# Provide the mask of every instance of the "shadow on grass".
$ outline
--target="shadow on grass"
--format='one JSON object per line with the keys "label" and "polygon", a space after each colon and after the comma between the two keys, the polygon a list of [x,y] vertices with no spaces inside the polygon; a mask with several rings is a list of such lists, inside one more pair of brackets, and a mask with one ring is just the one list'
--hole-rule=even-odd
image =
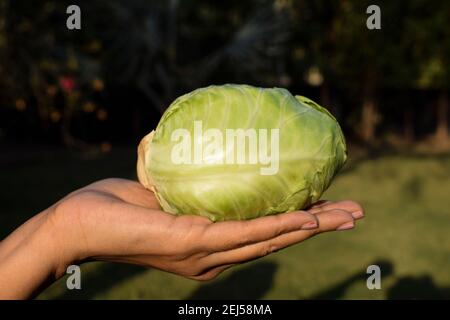
{"label": "shadow on grass", "polygon": [[112,287],[121,282],[139,274],[144,272],[148,272],[149,269],[139,266],[122,264],[108,263],[104,263],[99,268],[92,272],[82,276],[81,290],[65,290],[64,293],[58,296],[54,297],[54,299],[61,300],[93,299],[99,294],[109,291]]}
{"label": "shadow on grass", "polygon": [[[345,279],[336,285],[329,288],[309,298],[312,299],[320,299],[318,300],[327,299],[339,299],[343,297],[348,288],[356,282],[367,279],[368,275],[364,270],[363,272],[357,273],[346,279]],[[370,264],[373,265],[377,265],[380,267],[382,280],[385,277],[390,276],[393,272],[393,264],[386,260],[379,260]]]}
{"label": "shadow on grass", "polygon": [[450,299],[450,287],[445,287],[443,288],[436,286],[432,277],[428,275],[418,277],[414,277],[410,276],[401,278],[389,289],[387,296],[388,299]]}
{"label": "shadow on grass", "polygon": [[277,265],[272,262],[260,262],[235,271],[228,276],[217,280],[211,283],[203,285],[194,292],[188,299],[261,299],[271,288],[273,283],[273,279],[277,269]]}
{"label": "shadow on grass", "polygon": [[[277,265],[272,262],[260,262],[235,271],[226,277],[203,285],[191,294],[188,299],[200,300],[241,299],[262,299],[272,287]],[[89,299],[95,298],[100,294],[108,291],[118,283],[148,270],[142,267],[122,264],[105,263],[94,272],[84,276],[82,282],[82,290],[67,290],[59,296],[53,298],[58,300]],[[402,299],[450,299],[450,287],[438,287],[430,275],[399,277],[392,286],[386,290],[386,298],[391,300]],[[351,276],[337,284],[308,298],[315,300],[342,299],[347,291],[354,283],[367,280],[368,275],[365,270]],[[380,266],[382,280],[394,274],[394,265],[388,260],[378,260],[370,264]]]}
{"label": "shadow on grass", "polygon": [[[423,276],[417,277],[408,276],[399,278],[387,291],[386,298],[391,300],[402,299],[450,299],[450,287],[438,287],[434,282],[433,278],[427,274]],[[342,299],[344,296],[348,288],[352,286],[355,282],[361,281],[365,281],[369,276],[365,271],[357,273],[335,285],[309,298],[312,299]],[[390,261],[384,260],[378,260],[370,264],[374,265],[379,265],[381,272],[381,278],[383,279],[394,274],[394,266]]]}

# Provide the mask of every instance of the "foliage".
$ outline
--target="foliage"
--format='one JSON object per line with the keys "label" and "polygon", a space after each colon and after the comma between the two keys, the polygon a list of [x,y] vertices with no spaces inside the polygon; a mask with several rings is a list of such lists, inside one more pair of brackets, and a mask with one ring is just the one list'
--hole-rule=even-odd
{"label": "foliage", "polygon": [[[402,101],[395,105],[405,134],[410,139],[428,134],[427,128],[434,126],[442,132],[448,125],[448,99],[441,93],[449,89],[450,69],[449,4],[444,1],[377,1],[381,9],[382,30],[367,30],[366,25],[368,1],[346,0],[342,1],[264,0],[214,2],[199,0],[177,0],[81,1],[82,15],[82,31],[68,31],[65,27],[67,1],[43,0],[18,1],[0,0],[0,115],[0,136],[10,140],[37,139],[42,142],[61,142],[70,146],[83,146],[83,141],[97,143],[107,140],[134,142],[157,123],[159,117],[176,96],[210,84],[243,83],[261,86],[280,86],[313,97],[332,111],[341,121],[345,131],[356,134],[369,142],[383,140],[397,120],[390,109],[388,99]],[[417,118],[417,110],[425,108],[434,115]],[[439,105],[436,113],[433,105]]]}

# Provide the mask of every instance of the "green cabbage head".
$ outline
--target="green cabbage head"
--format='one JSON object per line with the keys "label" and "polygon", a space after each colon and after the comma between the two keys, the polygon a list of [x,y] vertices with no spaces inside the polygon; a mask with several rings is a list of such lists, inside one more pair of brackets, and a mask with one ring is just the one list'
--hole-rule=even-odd
{"label": "green cabbage head", "polygon": [[138,178],[143,185],[154,192],[164,211],[176,214],[192,214],[204,216],[214,221],[250,219],[263,216],[302,209],[317,201],[329,186],[333,178],[345,163],[347,157],[345,140],[338,122],[326,109],[305,97],[291,95],[287,90],[280,88],[259,88],[247,85],[233,85],[229,84],[198,89],[176,99],[164,113],[156,129],[143,138],[138,148]]}

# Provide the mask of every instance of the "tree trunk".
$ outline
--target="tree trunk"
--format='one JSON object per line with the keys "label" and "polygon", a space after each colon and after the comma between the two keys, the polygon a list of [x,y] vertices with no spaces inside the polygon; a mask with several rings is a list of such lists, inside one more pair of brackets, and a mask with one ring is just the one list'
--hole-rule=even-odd
{"label": "tree trunk", "polygon": [[78,93],[68,93],[66,99],[66,104],[64,108],[62,113],[61,124],[60,128],[62,141],[65,147],[78,149],[83,150],[87,149],[89,147],[88,144],[83,141],[76,138],[72,135],[71,128],[71,124],[76,105],[78,101]]}
{"label": "tree trunk", "polygon": [[404,112],[404,130],[403,132],[404,136],[404,140],[408,143],[409,143],[413,142],[414,138],[414,113],[412,109],[411,108],[407,108]]}
{"label": "tree trunk", "polygon": [[133,110],[132,117],[132,129],[133,137],[134,139],[139,138],[142,133],[141,132],[141,118],[142,120],[141,110],[140,106],[136,106]]}
{"label": "tree trunk", "polygon": [[378,121],[378,115],[376,103],[374,86],[372,84],[368,83],[365,88],[363,98],[362,108],[360,134],[363,141],[368,143],[373,141],[375,137],[375,133],[376,125]]}
{"label": "tree trunk", "polygon": [[321,105],[327,109],[333,116],[339,120],[341,116],[341,109],[337,102],[333,97],[329,83],[326,79],[322,85],[320,91],[320,101]]}
{"label": "tree trunk", "polygon": [[36,100],[36,103],[40,126],[44,133],[44,134],[48,134],[49,130],[50,104],[50,100],[46,95],[44,85],[43,87],[44,80],[42,76],[39,71],[35,67],[31,67],[31,73],[29,83],[32,92]]}
{"label": "tree trunk", "polygon": [[322,85],[320,89],[320,101],[321,105],[333,113],[332,110],[333,107],[331,101],[331,97],[330,88],[328,83],[329,82],[325,80]]}
{"label": "tree trunk", "polygon": [[436,141],[445,144],[448,142],[449,138],[448,117],[449,113],[449,107],[450,103],[448,93],[447,91],[442,91],[439,97],[437,107],[437,123],[435,135]]}
{"label": "tree trunk", "polygon": [[179,4],[179,0],[170,0],[169,5],[168,28],[168,37],[167,41],[168,55],[169,63],[172,68],[174,68],[176,64],[177,54],[176,48],[177,38],[177,13]]}

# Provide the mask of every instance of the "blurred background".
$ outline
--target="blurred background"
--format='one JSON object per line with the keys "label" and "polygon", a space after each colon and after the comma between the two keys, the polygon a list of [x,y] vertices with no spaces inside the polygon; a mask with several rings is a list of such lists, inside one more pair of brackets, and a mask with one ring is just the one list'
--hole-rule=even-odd
{"label": "blurred background", "polygon": [[[279,0],[219,1],[182,0],[150,1],[139,0],[113,1],[0,0],[0,239],[26,220],[73,190],[99,179],[110,177],[135,178],[136,148],[139,140],[156,126],[162,113],[177,96],[209,84],[242,83],[266,87],[285,87],[295,94],[305,95],[327,107],[339,120],[349,143],[349,162],[323,197],[334,200],[351,198],[361,202],[366,210],[366,217],[353,232],[327,234],[256,261],[229,270],[212,282],[200,283],[158,271],[117,264],[91,263],[82,266],[82,291],[67,291],[63,278],[41,294],[38,299],[104,298],[143,299],[221,298],[276,299],[361,299],[450,298],[450,129],[450,1]],[[366,286],[366,268],[372,264],[380,265],[382,272],[382,290],[368,290]],[[81,7],[81,30],[68,30],[66,9],[71,3]],[[368,30],[366,8],[372,4],[381,7],[381,30]]]}

